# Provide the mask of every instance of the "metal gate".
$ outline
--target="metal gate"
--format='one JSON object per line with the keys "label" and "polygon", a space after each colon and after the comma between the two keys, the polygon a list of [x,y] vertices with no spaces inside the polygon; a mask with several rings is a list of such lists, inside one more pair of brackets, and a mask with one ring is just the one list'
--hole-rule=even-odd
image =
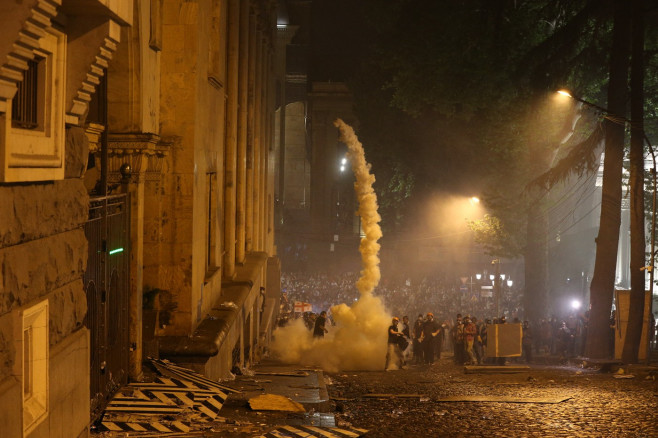
{"label": "metal gate", "polygon": [[89,218],[85,226],[85,232],[88,242],[88,261],[84,279],[88,308],[85,324],[90,331],[90,375],[91,415],[92,421],[100,416],[107,403],[119,387],[127,382],[129,359],[129,199],[128,195],[123,194],[90,199]]}

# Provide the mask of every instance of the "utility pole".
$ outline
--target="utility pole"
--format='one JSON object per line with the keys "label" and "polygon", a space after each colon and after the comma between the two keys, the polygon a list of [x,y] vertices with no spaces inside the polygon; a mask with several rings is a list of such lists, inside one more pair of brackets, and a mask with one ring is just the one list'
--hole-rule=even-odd
{"label": "utility pole", "polygon": [[496,259],[491,262],[495,265],[495,269],[494,288],[495,300],[496,318],[500,317],[500,309],[499,309],[501,289],[500,280],[500,259]]}

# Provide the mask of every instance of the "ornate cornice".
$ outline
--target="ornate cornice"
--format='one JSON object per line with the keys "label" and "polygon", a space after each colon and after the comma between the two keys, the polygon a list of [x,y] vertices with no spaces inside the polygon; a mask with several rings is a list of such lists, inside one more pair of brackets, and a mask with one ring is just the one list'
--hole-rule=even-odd
{"label": "ornate cornice", "polygon": [[120,170],[122,165],[127,164],[131,166],[131,173],[130,182],[157,181],[162,173],[164,158],[169,152],[170,144],[161,140],[160,135],[148,133],[130,133],[128,134],[110,134],[108,141],[109,174],[108,178],[110,182],[120,181],[122,177]]}
{"label": "ornate cornice", "polygon": [[30,16],[25,21],[8,55],[5,63],[0,66],[0,112],[7,112],[7,101],[13,98],[17,89],[17,84],[23,80],[23,74],[28,68],[28,61],[34,59],[35,55],[34,51],[40,49],[39,39],[46,35],[47,29],[51,27],[51,19],[57,15],[57,7],[61,4],[61,0],[38,0],[35,6],[30,9]]}
{"label": "ornate cornice", "polygon": [[75,92],[67,104],[67,116],[75,118],[81,121],[86,117],[89,103],[104,74],[104,69],[107,69],[120,40],[120,27],[118,23],[108,18],[106,23],[92,32],[89,32],[68,45],[80,45],[81,47],[71,47],[83,54],[81,46],[99,47],[94,52],[90,52],[87,60],[90,64],[79,66],[74,64],[72,60],[68,60],[69,68],[79,67],[81,76],[69,71],[68,85],[74,88]]}

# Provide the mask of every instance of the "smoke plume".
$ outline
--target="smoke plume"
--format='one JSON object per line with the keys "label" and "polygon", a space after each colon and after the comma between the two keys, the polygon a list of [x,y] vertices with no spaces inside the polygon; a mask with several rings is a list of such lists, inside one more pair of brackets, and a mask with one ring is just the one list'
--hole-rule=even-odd
{"label": "smoke plume", "polygon": [[373,291],[380,281],[379,258],[378,254],[380,246],[378,242],[382,235],[376,195],[373,188],[375,177],[370,172],[370,166],[366,161],[363,148],[352,128],[339,118],[333,123],[341,132],[341,139],[348,147],[348,156],[356,181],[354,186],[359,205],[358,210],[365,236],[361,240],[359,247],[362,263],[362,269],[356,286],[360,294],[358,301],[351,307],[346,304],[341,304],[331,308],[331,313],[336,326],[327,325],[328,333],[322,338],[313,338],[311,332],[305,327],[302,319],[295,320],[287,326],[276,330],[272,350],[274,354],[284,362],[319,366],[327,371],[350,370],[382,370],[384,366],[387,344],[387,329],[390,324],[390,316],[380,298],[373,295]]}

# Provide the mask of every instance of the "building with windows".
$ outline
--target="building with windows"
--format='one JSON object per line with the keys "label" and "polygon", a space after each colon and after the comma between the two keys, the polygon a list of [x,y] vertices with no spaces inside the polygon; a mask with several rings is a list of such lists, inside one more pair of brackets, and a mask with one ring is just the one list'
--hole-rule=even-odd
{"label": "building with windows", "polygon": [[115,0],[31,0],[0,3],[0,200],[0,424],[2,437],[86,437],[89,425],[121,385],[141,378],[144,361],[149,355],[167,358],[216,379],[227,376],[233,367],[246,367],[258,360],[266,347],[278,312],[279,266],[274,244],[274,128],[277,1],[271,0]]}

